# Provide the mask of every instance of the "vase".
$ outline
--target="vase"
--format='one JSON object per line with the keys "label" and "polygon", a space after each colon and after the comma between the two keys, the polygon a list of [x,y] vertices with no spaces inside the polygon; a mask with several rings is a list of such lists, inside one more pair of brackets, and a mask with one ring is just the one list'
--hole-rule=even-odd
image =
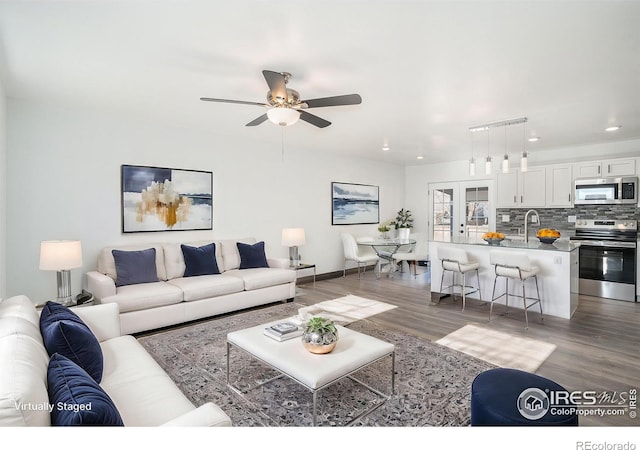
{"label": "vase", "polygon": [[410,228],[399,228],[398,231],[398,238],[402,240],[408,240],[410,235]]}
{"label": "vase", "polygon": [[316,354],[326,354],[331,352],[335,347],[338,341],[338,332],[326,332],[322,333],[314,331],[305,331],[302,336],[302,342],[305,348],[310,352]]}

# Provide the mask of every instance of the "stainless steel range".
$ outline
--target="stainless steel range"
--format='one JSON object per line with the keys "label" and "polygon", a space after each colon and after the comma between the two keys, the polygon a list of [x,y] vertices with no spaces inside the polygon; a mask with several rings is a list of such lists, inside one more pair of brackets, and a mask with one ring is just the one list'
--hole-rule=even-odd
{"label": "stainless steel range", "polygon": [[572,242],[580,244],[579,253],[579,294],[596,296],[628,301],[636,301],[636,257],[638,233],[636,220],[577,220],[575,226],[575,236],[570,238]]}

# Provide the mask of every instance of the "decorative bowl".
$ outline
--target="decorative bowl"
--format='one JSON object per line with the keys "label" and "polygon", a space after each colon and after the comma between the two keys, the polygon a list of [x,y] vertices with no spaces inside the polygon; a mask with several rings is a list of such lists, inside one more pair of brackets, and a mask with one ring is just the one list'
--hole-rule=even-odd
{"label": "decorative bowl", "polygon": [[549,237],[539,237],[540,242],[541,242],[545,244],[552,244],[559,238]]}
{"label": "decorative bowl", "polygon": [[504,240],[504,238],[484,238],[484,239],[489,245],[493,245],[496,246],[500,245],[500,242]]}

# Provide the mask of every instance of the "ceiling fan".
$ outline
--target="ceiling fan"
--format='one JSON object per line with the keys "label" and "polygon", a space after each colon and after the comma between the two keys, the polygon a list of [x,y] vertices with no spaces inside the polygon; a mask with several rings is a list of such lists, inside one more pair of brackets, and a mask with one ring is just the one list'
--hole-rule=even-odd
{"label": "ceiling fan", "polygon": [[278,72],[263,70],[263,74],[269,89],[267,93],[267,103],[201,97],[200,100],[205,101],[240,104],[253,105],[268,108],[267,112],[250,122],[245,126],[257,126],[268,119],[277,124],[283,126],[291,125],[300,119],[317,127],[322,128],[329,126],[330,122],[306,111],[307,109],[323,107],[351,105],[360,104],[362,100],[359,94],[353,94],[319,98],[307,100],[301,100],[298,91],[286,87],[292,74],[285,72]]}

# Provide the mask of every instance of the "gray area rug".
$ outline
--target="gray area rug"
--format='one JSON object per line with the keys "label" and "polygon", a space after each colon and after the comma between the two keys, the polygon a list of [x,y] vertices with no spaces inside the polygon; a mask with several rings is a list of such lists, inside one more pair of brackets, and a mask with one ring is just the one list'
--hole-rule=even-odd
{"label": "gray area rug", "polygon": [[[343,380],[321,391],[318,411],[318,426],[344,426],[370,407],[382,403],[374,412],[353,422],[357,426],[467,426],[470,421],[470,385],[477,374],[496,366],[421,338],[382,328],[368,318],[349,324],[350,328],[392,343],[396,345],[396,394],[383,404],[382,398],[349,379]],[[288,303],[225,316],[187,326],[138,337],[139,341],[163,368],[192,402],[197,405],[210,401],[222,408],[230,417],[234,426],[311,426],[312,393],[285,377],[273,380],[261,387],[252,390],[243,398],[226,387],[226,333],[296,315],[300,304]],[[231,353],[232,381],[244,389],[253,388],[278,374],[234,347]],[[391,358],[386,358],[356,373],[356,377],[385,393],[389,392]]]}

